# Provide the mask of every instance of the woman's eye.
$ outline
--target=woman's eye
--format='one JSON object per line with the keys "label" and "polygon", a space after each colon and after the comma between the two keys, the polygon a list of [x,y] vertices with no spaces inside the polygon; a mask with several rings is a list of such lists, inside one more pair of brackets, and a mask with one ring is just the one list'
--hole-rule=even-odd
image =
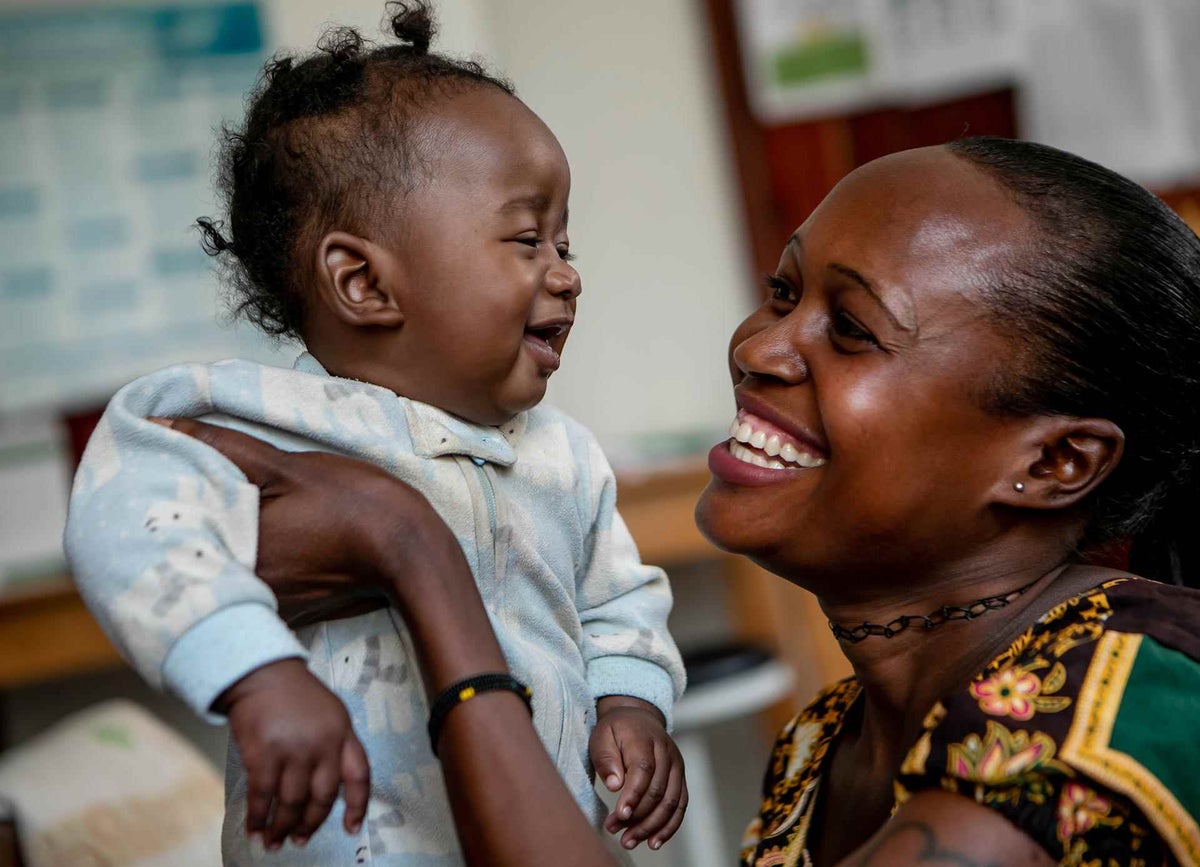
{"label": "woman's eye", "polygon": [[835,335],[842,338],[878,345],[878,342],[873,335],[842,310],[833,316],[831,327]]}
{"label": "woman's eye", "polygon": [[521,237],[514,239],[517,243],[536,249],[541,243],[541,239],[536,237]]}
{"label": "woman's eye", "polygon": [[560,246],[556,248],[559,256],[563,261],[569,262],[573,261],[578,257],[570,252],[569,247],[560,245]]}
{"label": "woman's eye", "polygon": [[798,296],[794,288],[786,281],[774,275],[769,275],[764,278],[764,282],[771,294],[771,300],[790,304],[794,304],[798,303]]}

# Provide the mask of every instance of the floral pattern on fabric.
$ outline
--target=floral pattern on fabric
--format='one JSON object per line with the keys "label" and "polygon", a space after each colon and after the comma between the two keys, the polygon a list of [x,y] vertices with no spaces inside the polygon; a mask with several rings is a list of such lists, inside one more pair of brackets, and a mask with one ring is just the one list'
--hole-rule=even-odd
{"label": "floral pattern on fabric", "polygon": [[[1125,634],[1155,636],[1177,653],[1180,666],[1200,668],[1200,642],[1193,623],[1200,621],[1200,593],[1122,577],[1062,602],[1043,615],[962,689],[943,698],[926,713],[923,729],[905,757],[894,784],[897,807],[924,789],[952,790],[1001,813],[1065,867],[1200,867],[1187,840],[1194,836],[1195,812],[1168,797],[1149,799],[1143,793],[1164,791],[1165,781],[1127,755],[1119,776],[1095,770],[1108,754],[1095,750],[1097,765],[1077,760],[1104,729],[1123,719],[1119,699],[1123,682],[1113,682],[1110,646]],[[810,863],[807,851],[808,827],[823,769],[822,764],[860,690],[851,678],[825,692],[780,734],[765,781],[762,811],[748,830],[740,860],[745,867],[804,867]],[[1169,764],[1186,778],[1200,774],[1200,756],[1186,745],[1170,753]],[[1176,744],[1178,736],[1172,732],[1164,743]],[[1096,696],[1117,696],[1106,704]]]}
{"label": "floral pattern on fabric", "polygon": [[830,746],[840,729],[846,714],[859,694],[860,688],[854,679],[845,679],[826,689],[782,730],[775,743],[764,780],[762,810],[746,829],[742,844],[742,863],[756,867],[780,867],[808,862],[803,849],[820,770]]}
{"label": "floral pattern on fabric", "polygon": [[1033,672],[1051,665],[1045,660],[1040,658],[1027,665],[1014,665],[1002,669],[992,676],[971,684],[969,688],[971,695],[977,699],[981,710],[993,716],[1009,716],[1016,720],[1025,721],[1032,719],[1036,712],[1051,713],[1066,709],[1072,701],[1068,697],[1051,695],[1062,688],[1066,680],[1066,672],[1062,664],[1056,662],[1044,679]]}
{"label": "floral pattern on fabric", "polygon": [[984,738],[972,732],[962,742],[950,745],[948,749],[947,766],[956,778],[989,784],[1009,783],[1031,772],[1043,772],[1052,768],[1059,771],[1068,770],[1053,759],[1056,747],[1053,741],[1042,732],[1012,731],[988,719]]}
{"label": "floral pattern on fabric", "polygon": [[1111,799],[1098,794],[1090,788],[1076,781],[1068,781],[1063,786],[1059,797],[1057,833],[1060,840],[1066,843],[1085,834],[1093,828],[1100,824],[1119,825],[1119,820],[1112,817],[1113,805]]}

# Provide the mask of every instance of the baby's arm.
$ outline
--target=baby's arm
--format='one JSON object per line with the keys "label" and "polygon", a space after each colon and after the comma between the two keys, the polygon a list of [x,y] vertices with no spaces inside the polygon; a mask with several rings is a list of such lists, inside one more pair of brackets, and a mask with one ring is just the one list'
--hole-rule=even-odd
{"label": "baby's arm", "polygon": [[629,848],[648,838],[656,849],[677,830],[688,802],[680,752],[667,734],[674,700],[683,692],[685,680],[681,658],[665,626],[673,599],[663,570],[641,563],[632,537],[615,508],[616,488],[614,475],[598,445],[589,436],[587,464],[592,499],[587,559],[577,581],[577,603],[583,630],[582,646],[590,685],[597,700],[598,722],[590,743],[591,758],[599,776],[611,791],[623,790],[605,825],[611,833],[625,827],[622,843]]}
{"label": "baby's arm", "polygon": [[[252,750],[242,756],[253,791],[273,782],[293,787],[269,792],[293,800],[299,786],[282,776],[284,755],[292,762],[309,762],[315,754],[327,755],[326,737],[311,736],[306,743],[283,737],[264,715],[248,713],[269,684],[278,698],[284,681],[293,686],[289,694],[324,694],[326,712],[312,716],[292,712],[288,704],[274,704],[274,715],[313,723],[309,728],[342,725],[361,754],[341,704],[304,668],[305,649],[277,615],[274,594],[255,576],[259,491],[222,455],[189,437],[146,420],[148,416],[201,416],[213,412],[211,367],[192,365],[165,370],[132,383],[114,397],[93,435],[75,479],[64,543],[79,589],[95,616],[126,658],[152,685],[174,692],[206,719],[220,723],[223,710],[245,721],[233,727],[240,747],[250,738],[271,740],[272,750]],[[366,788],[347,786],[347,825],[362,817]],[[277,811],[270,837],[282,834],[291,814]],[[314,773],[306,789],[324,797],[329,785]],[[223,381],[237,380],[237,367],[222,372]],[[336,701],[341,720],[327,706]],[[272,672],[288,672],[288,677],[265,677]],[[320,771],[329,762],[311,762]]]}

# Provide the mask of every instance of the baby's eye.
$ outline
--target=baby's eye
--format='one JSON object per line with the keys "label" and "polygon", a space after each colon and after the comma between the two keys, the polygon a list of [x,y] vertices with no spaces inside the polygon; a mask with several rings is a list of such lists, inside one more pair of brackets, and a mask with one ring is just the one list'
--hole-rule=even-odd
{"label": "baby's eye", "polygon": [[764,283],[771,293],[771,300],[793,305],[798,303],[798,295],[794,288],[786,281],[774,275],[768,275],[764,277]]}

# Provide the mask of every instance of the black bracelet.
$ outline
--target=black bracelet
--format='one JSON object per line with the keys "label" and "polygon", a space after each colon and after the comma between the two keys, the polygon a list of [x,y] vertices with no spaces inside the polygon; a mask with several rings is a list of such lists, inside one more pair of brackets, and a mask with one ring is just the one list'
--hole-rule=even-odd
{"label": "black bracelet", "polygon": [[532,716],[532,690],[507,673],[488,673],[461,680],[444,690],[431,705],[427,729],[433,754],[437,756],[437,744],[441,729],[446,717],[453,708],[485,692],[496,691],[510,691],[521,697]]}

